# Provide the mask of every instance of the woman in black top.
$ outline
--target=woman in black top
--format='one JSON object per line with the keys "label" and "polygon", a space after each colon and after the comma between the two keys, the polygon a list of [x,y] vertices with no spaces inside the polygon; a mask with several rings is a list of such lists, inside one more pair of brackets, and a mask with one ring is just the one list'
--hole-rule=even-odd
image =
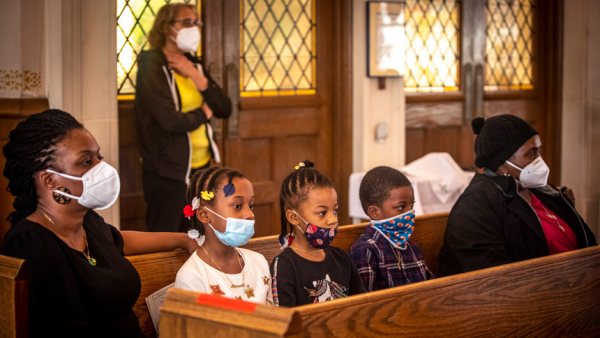
{"label": "woman in black top", "polygon": [[140,279],[138,273],[124,255],[169,250],[181,247],[193,252],[198,245],[184,234],[172,233],[143,233],[127,231],[121,232],[108,224],[92,208],[104,209],[113,204],[118,196],[120,184],[116,170],[102,161],[98,144],[92,135],[69,114],[59,110],[49,110],[31,116],[17,126],[10,134],[9,141],[3,149],[6,160],[4,175],[9,181],[8,189],[16,198],[9,219],[13,225],[6,235],[0,254],[26,259],[29,266],[29,331],[31,337],[45,336],[80,337],[139,337],[143,336],[132,308],[140,293]]}

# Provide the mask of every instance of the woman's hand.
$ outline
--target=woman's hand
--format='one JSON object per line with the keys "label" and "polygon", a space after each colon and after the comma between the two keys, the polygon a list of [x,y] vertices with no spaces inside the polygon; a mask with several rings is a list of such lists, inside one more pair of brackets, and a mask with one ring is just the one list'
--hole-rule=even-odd
{"label": "woman's hand", "polygon": [[194,82],[200,91],[204,91],[208,86],[208,81],[203,72],[198,69],[195,64],[185,57],[185,55],[172,53],[164,53],[167,58],[169,69],[176,71],[180,75],[186,78],[191,78]]}
{"label": "woman's hand", "polygon": [[208,119],[212,118],[213,114],[213,112],[211,108],[204,102],[202,106],[202,108],[207,118]]}

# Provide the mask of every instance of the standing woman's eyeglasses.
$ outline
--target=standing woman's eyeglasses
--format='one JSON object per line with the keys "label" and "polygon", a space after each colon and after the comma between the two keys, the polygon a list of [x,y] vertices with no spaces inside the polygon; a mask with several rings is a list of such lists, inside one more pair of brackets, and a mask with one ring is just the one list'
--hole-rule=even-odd
{"label": "standing woman's eyeglasses", "polygon": [[187,28],[196,26],[198,27],[202,27],[203,23],[201,21],[190,19],[184,19],[182,20],[173,20],[172,19],[171,24],[175,22],[180,22],[182,25],[183,26]]}

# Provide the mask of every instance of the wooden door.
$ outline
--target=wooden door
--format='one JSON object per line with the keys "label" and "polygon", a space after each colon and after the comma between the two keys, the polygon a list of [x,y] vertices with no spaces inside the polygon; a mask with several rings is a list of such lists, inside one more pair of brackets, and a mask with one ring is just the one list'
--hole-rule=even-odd
{"label": "wooden door", "polygon": [[560,146],[558,138],[560,134],[560,64],[561,0],[538,1],[528,0],[452,0],[443,2],[434,0],[407,0],[407,21],[408,55],[415,54],[412,65],[407,58],[406,88],[407,92],[407,163],[430,152],[441,151],[450,153],[460,166],[466,169],[474,169],[474,136],[470,124],[472,119],[480,116],[486,118],[501,114],[514,114],[528,121],[539,131],[543,145],[543,156],[551,170],[550,182],[557,182],[560,175]]}
{"label": "wooden door", "polygon": [[256,236],[276,234],[280,232],[279,192],[283,180],[299,162],[308,159],[316,163],[316,168],[332,179],[337,187],[342,225],[347,222],[347,189],[349,175],[351,171],[351,155],[350,62],[350,29],[351,1],[250,1],[226,0],[221,2],[203,1],[204,41],[202,49],[211,74],[219,80],[233,102],[233,113],[229,120],[214,126],[220,135],[225,166],[235,168],[245,174],[254,185],[255,194]]}
{"label": "wooden door", "polygon": [[[261,236],[279,233],[279,191],[282,181],[298,162],[308,159],[316,163],[316,167],[331,178],[336,186],[340,207],[340,224],[349,224],[347,208],[348,180],[352,169],[351,55],[351,0],[320,1],[316,0],[269,1],[205,0],[198,4],[203,22],[201,49],[204,63],[210,74],[227,92],[233,102],[234,114],[226,121],[212,120],[223,159],[221,165],[236,168],[246,175],[254,185],[256,203],[255,212],[257,221],[256,235]],[[252,37],[257,38],[256,28],[243,28],[243,19],[255,25],[260,25],[270,32],[269,40],[284,41],[290,50],[300,46],[304,48],[301,53],[283,53],[256,51],[254,56],[260,58],[291,56],[309,57],[311,68],[306,75],[309,80],[291,86],[278,80],[265,86],[262,78],[251,86],[244,82],[244,54],[244,30],[254,29]],[[119,103],[120,171],[122,178],[121,209],[121,228],[129,230],[145,230],[145,208],[141,180],[141,165],[132,112],[132,96],[122,96]],[[284,26],[274,37],[273,26]],[[144,47],[143,41],[138,41],[139,49]],[[123,83],[128,86],[127,77],[123,77]],[[143,20],[135,20],[136,25],[141,25]],[[305,30],[308,19],[309,30]],[[122,40],[131,39],[123,35]]]}

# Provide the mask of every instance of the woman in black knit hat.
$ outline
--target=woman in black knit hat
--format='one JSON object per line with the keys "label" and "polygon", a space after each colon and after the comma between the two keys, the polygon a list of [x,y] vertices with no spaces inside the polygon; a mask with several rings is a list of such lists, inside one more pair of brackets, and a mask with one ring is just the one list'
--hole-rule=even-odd
{"label": "woman in black knit hat", "polygon": [[477,174],[453,207],[449,217],[443,245],[440,254],[439,275],[446,276],[476,270],[596,245],[596,238],[564,193],[564,188],[560,189],[547,183],[549,169],[541,157],[541,142],[537,131],[521,118],[511,115],[501,115],[487,119],[477,118],[472,121],[473,132],[477,135],[475,142],[476,166],[484,169],[483,174]]}
{"label": "woman in black knit hat", "polygon": [[132,308],[140,294],[140,276],[124,255],[171,250],[180,247],[194,253],[198,244],[184,233],[153,233],[126,231],[121,232],[107,223],[92,209],[107,209],[117,200],[121,188],[117,171],[101,159],[99,146],[94,137],[76,119],[66,112],[52,109],[30,116],[9,133],[9,142],[2,148],[6,159],[3,175],[9,180],[8,189],[15,197],[14,210],[7,219],[13,224],[4,239],[0,254],[25,259],[29,269],[28,285],[29,337],[144,337]]}

